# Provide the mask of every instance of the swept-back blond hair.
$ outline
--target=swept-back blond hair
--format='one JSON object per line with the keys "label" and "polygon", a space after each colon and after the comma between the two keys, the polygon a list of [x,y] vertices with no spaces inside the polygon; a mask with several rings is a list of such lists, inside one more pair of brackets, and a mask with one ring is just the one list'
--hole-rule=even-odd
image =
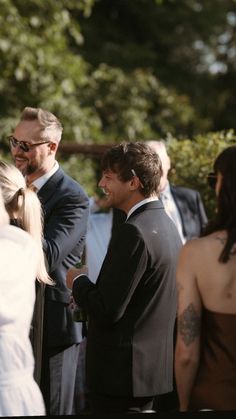
{"label": "swept-back blond hair", "polygon": [[25,179],[21,172],[13,165],[2,161],[0,161],[0,185],[5,206],[10,219],[16,219],[20,227],[31,235],[35,241],[38,249],[39,257],[39,262],[37,272],[37,279],[41,282],[52,285],[53,282],[47,272],[42,245],[43,233],[43,220],[41,204],[37,195],[33,190],[27,187]]}
{"label": "swept-back blond hair", "polygon": [[44,110],[40,108],[25,107],[22,113],[21,117],[21,121],[38,121],[41,128],[41,139],[48,141],[54,141],[57,143],[59,143],[61,139],[63,128],[61,123],[57,117],[52,113],[48,111]]}

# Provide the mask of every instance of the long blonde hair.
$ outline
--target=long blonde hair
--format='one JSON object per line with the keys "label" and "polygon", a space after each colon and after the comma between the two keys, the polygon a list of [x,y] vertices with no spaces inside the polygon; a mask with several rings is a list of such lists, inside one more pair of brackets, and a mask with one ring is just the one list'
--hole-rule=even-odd
{"label": "long blonde hair", "polygon": [[37,195],[31,188],[27,187],[25,179],[21,172],[13,165],[2,161],[0,161],[0,185],[5,206],[10,219],[16,219],[19,226],[30,234],[35,241],[38,249],[39,256],[39,260],[37,272],[37,280],[46,284],[53,285],[53,282],[47,272],[42,244],[43,236],[43,220],[41,204]]}
{"label": "long blonde hair", "polygon": [[0,189],[0,226],[8,225],[9,223],[9,216],[6,210],[2,194],[1,187]]}

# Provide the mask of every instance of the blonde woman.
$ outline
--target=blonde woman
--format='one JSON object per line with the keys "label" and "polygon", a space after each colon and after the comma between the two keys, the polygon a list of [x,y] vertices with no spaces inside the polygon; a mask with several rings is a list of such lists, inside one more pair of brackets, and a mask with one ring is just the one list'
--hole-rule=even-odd
{"label": "blonde woman", "polygon": [[5,209],[4,204],[0,190],[0,280],[0,394],[0,417],[6,417],[10,416],[15,417],[37,416],[45,415],[45,407],[41,392],[33,377],[34,366],[34,362],[31,345],[29,338],[29,332],[34,306],[35,296],[34,281],[36,274],[38,259],[37,249],[33,239],[30,235],[21,229],[9,225],[9,217]]}
{"label": "blonde woman", "polygon": [[0,185],[6,209],[10,218],[10,223],[28,232],[33,238],[36,244],[37,250],[39,256],[36,277],[36,298],[33,318],[31,327],[30,336],[33,348],[35,359],[35,380],[40,383],[42,348],[43,319],[44,293],[45,284],[54,285],[47,272],[42,245],[43,231],[43,222],[41,206],[38,196],[30,187],[27,187],[25,179],[21,172],[13,165],[0,161]]}

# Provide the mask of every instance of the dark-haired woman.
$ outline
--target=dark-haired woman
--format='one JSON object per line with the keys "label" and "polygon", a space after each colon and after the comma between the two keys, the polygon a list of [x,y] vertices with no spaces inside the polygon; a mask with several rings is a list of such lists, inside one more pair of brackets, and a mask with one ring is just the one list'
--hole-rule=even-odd
{"label": "dark-haired woman", "polygon": [[189,241],[183,247],[180,253],[177,272],[178,294],[178,320],[177,341],[175,353],[175,368],[177,387],[181,411],[214,410],[236,410],[236,146],[230,146],[218,155],[214,164],[214,171],[209,178],[214,185],[217,199],[217,209],[214,219],[208,225],[203,237]]}

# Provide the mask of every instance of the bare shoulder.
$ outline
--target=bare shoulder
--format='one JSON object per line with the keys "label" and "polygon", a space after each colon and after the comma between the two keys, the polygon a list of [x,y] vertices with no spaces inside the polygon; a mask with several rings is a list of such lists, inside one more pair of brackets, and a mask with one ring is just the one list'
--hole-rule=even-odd
{"label": "bare shoulder", "polygon": [[182,249],[182,254],[186,257],[192,256],[196,255],[197,258],[200,255],[205,256],[208,252],[212,253],[214,246],[218,247],[220,243],[225,243],[226,239],[226,234],[223,230],[222,232],[215,232],[204,237],[192,239],[186,242]]}
{"label": "bare shoulder", "polygon": [[208,241],[206,237],[202,238],[197,238],[191,239],[186,242],[181,249],[180,253],[180,257],[181,259],[183,258],[188,260],[190,258],[195,258],[196,255],[197,259],[202,252],[203,252],[203,248],[205,248],[207,244],[207,240]]}

